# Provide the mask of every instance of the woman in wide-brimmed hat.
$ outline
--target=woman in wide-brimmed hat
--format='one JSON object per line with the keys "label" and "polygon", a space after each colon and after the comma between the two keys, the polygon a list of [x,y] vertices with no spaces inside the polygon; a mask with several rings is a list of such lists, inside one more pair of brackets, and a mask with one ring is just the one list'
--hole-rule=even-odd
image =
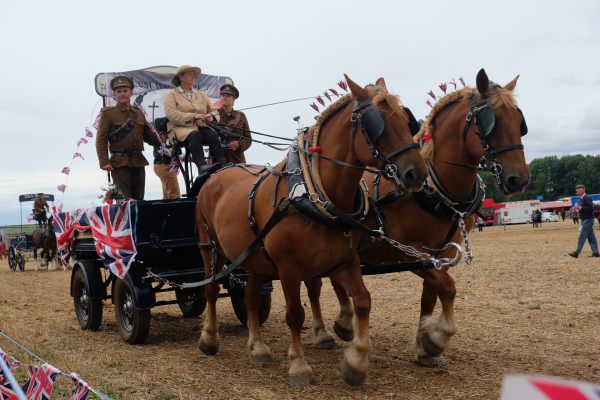
{"label": "woman in wide-brimmed hat", "polygon": [[218,118],[218,111],[214,109],[209,99],[204,92],[194,90],[193,87],[201,73],[201,68],[189,65],[182,65],[177,70],[171,81],[175,88],[165,95],[164,104],[166,115],[169,120],[168,130],[174,132],[177,140],[187,146],[200,172],[209,171],[204,154],[203,146],[208,145],[215,167],[209,168],[212,170],[219,165],[224,165],[226,162],[224,153],[219,140],[218,134],[208,128],[206,123]]}

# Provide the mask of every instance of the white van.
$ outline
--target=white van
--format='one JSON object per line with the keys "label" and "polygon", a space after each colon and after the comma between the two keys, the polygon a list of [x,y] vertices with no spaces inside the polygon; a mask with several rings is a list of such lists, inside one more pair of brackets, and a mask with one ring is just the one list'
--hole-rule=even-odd
{"label": "white van", "polygon": [[532,212],[538,207],[528,206],[526,207],[519,207],[503,208],[498,210],[499,218],[499,224],[513,224],[528,223],[532,223]]}
{"label": "white van", "polygon": [[542,212],[542,221],[545,222],[558,222],[559,220],[558,216],[555,213],[551,212]]}

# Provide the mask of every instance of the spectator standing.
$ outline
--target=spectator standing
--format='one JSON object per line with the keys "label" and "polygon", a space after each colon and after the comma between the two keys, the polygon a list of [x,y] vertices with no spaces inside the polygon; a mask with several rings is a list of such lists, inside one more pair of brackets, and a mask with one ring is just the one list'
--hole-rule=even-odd
{"label": "spectator standing", "polygon": [[576,185],[576,191],[577,195],[580,199],[579,203],[574,206],[575,210],[578,211],[581,219],[580,233],[576,250],[568,254],[572,257],[577,258],[581,252],[586,241],[588,241],[592,250],[592,257],[600,257],[598,247],[598,243],[593,230],[594,221],[595,221],[593,209],[593,201],[591,197],[585,193],[585,185]]}

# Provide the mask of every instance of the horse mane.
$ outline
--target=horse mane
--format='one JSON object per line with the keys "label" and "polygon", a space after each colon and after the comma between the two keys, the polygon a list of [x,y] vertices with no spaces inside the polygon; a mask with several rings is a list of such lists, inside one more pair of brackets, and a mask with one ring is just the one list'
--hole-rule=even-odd
{"label": "horse mane", "polygon": [[[349,93],[341,97],[322,112],[317,119],[315,124],[310,128],[312,136],[313,146],[317,146],[316,142],[319,136],[321,126],[325,121],[338,111],[353,101],[351,93]],[[408,121],[408,117],[402,111],[402,104],[399,96],[394,94],[390,94],[386,89],[380,86],[375,86],[375,95],[372,100],[372,104],[377,105],[386,99],[392,110],[392,112],[400,115]]]}
{"label": "horse mane", "polygon": [[[424,134],[431,134],[433,130],[432,123],[439,113],[449,105],[458,101],[470,101],[473,96],[478,91],[474,88],[468,86],[450,93],[442,97],[435,103],[415,138],[416,142],[420,140]],[[490,103],[495,110],[503,106],[515,108],[517,104],[512,91],[507,90],[500,86],[496,86],[493,82],[490,82],[490,89],[492,93],[490,97]],[[432,159],[434,154],[434,144],[433,140],[427,140],[421,151],[422,156],[426,159]]]}

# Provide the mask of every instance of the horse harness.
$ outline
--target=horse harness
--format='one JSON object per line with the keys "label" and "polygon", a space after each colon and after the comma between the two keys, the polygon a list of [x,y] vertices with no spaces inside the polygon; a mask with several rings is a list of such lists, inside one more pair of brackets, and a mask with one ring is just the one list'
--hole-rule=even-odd
{"label": "horse harness", "polygon": [[[478,129],[477,133],[480,138],[485,153],[480,162],[482,166],[486,165],[491,173],[499,184],[501,183],[500,176],[503,170],[502,166],[496,159],[496,155],[509,151],[516,150],[524,150],[523,144],[512,144],[495,148],[491,147],[489,140],[493,132],[496,125],[496,115],[492,106],[489,98],[481,98],[476,93],[471,100],[470,110],[466,118],[466,123],[463,132],[463,140],[466,140],[466,136],[472,122],[474,121]],[[522,117],[520,128],[521,136],[525,136],[528,132],[528,128],[522,111],[519,107],[515,107]],[[500,85],[494,84],[495,88]]]}
{"label": "horse harness", "polygon": [[[300,213],[329,227],[345,232],[357,229],[375,238],[383,237],[383,231],[372,229],[363,223],[369,211],[370,199],[366,183],[362,180],[356,194],[358,206],[354,213],[348,214],[337,208],[329,199],[321,184],[318,169],[318,157],[323,158],[338,165],[369,170],[363,167],[359,167],[326,157],[310,151],[310,143],[306,138],[309,131],[307,127],[299,132],[288,152],[288,159],[284,168],[280,171],[268,166],[261,172],[259,177],[250,190],[249,195],[248,218],[250,227],[256,236],[253,242],[234,260],[220,272],[216,274],[216,252],[226,258],[225,254],[219,249],[214,241],[199,244],[200,248],[212,250],[211,265],[212,277],[199,282],[183,283],[181,289],[196,287],[217,282],[239,267],[254,251],[260,248],[277,273],[276,265],[264,246],[264,239],[273,227],[282,219],[292,206]],[[372,99],[368,100],[354,105],[351,118],[352,128],[352,147],[354,143],[358,124],[373,155],[384,163],[383,173],[395,181],[397,185],[401,185],[397,168],[390,160],[408,150],[419,147],[418,143],[410,143],[395,150],[386,157],[374,146],[385,130],[385,123],[378,109],[372,105]],[[254,216],[254,200],[260,186],[271,173],[277,176],[273,198],[274,211],[263,228],[259,229]],[[282,175],[287,177],[289,194],[276,205],[277,186]],[[313,132],[312,142],[315,147],[318,142],[318,134]]]}

